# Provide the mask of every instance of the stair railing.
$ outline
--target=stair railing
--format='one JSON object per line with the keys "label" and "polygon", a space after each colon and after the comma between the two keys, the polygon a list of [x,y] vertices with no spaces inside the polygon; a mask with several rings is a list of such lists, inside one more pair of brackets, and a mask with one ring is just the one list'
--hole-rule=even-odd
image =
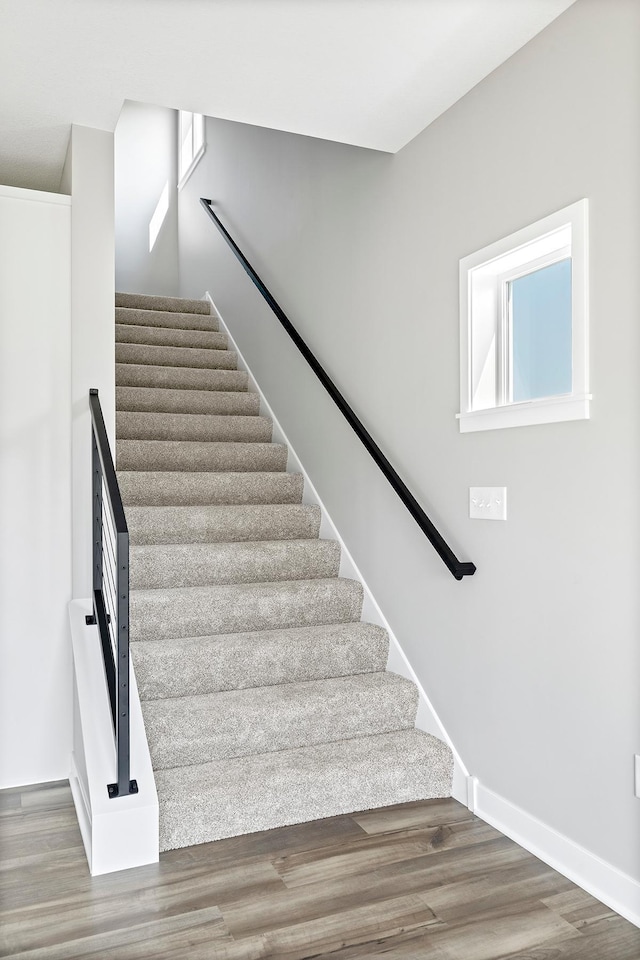
{"label": "stair railing", "polygon": [[114,732],[116,756],[116,782],[106,785],[110,799],[138,793],[137,781],[130,779],[129,658],[129,534],[97,389],[91,388],[89,394],[92,430],[92,543],[93,615],[86,618],[86,623],[98,625]]}
{"label": "stair railing", "polygon": [[476,568],[473,563],[459,560],[381,450],[291,322],[285,313],[233,239],[212,208],[212,200],[200,198],[201,204],[244,269],[296,346],[399,497],[456,580],[475,574]]}

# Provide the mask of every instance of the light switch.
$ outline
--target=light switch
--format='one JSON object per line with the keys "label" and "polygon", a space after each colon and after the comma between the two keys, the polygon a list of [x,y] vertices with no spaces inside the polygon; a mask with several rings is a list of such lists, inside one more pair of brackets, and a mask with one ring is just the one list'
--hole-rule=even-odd
{"label": "light switch", "polygon": [[471,487],[469,493],[469,515],[471,519],[507,520],[507,487]]}

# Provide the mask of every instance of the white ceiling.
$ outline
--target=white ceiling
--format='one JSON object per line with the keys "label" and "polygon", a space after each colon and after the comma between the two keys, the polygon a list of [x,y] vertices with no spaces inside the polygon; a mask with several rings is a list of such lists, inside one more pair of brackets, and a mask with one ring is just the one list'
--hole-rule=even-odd
{"label": "white ceiling", "polygon": [[0,183],[52,190],[58,190],[71,122],[113,131],[125,98],[197,111],[205,114],[391,152],[395,152],[574,2],[570,0],[0,0]]}

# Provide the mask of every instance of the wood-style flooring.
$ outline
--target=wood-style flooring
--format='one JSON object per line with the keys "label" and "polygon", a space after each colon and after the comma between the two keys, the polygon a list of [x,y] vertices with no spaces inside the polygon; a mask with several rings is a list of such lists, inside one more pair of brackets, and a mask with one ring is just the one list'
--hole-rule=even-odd
{"label": "wood-style flooring", "polygon": [[260,960],[264,958],[339,960],[382,958],[393,960],[640,960],[640,931],[452,800],[427,801],[329,819],[164,853],[158,864],[93,879],[89,874],[67,782],[0,792],[0,956],[37,960],[130,960],[150,957],[156,960]]}

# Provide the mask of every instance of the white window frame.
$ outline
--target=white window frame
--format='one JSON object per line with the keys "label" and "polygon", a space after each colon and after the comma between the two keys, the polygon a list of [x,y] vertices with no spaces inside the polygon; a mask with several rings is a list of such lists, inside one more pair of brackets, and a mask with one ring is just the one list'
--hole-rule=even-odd
{"label": "white window frame", "polygon": [[[467,432],[589,418],[588,297],[588,199],[583,199],[460,260],[460,411],[457,415],[461,432]],[[512,370],[507,293],[510,281],[567,258],[572,261],[572,388],[570,393],[513,403],[510,399]]]}
{"label": "white window frame", "polygon": [[[177,187],[180,191],[188,180],[205,152],[206,146],[206,125],[204,116],[193,112],[178,110],[178,182]],[[191,127],[191,158],[189,163],[183,171],[182,166],[183,125],[185,116],[189,116],[192,118]],[[201,131],[202,139],[199,144],[196,139],[196,117],[200,118],[201,122],[199,126]]]}

